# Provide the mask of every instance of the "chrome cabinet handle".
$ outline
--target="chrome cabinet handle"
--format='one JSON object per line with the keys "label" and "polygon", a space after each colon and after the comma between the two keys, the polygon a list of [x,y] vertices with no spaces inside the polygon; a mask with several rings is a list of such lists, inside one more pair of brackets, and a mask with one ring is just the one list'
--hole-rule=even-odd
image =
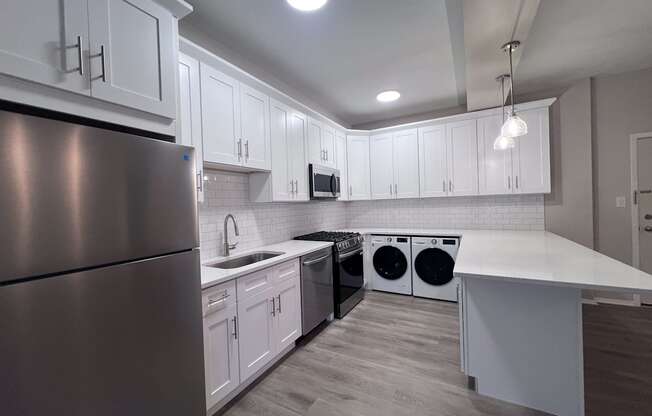
{"label": "chrome cabinet handle", "polygon": [[234,328],[233,333],[234,339],[238,340],[238,333],[237,320],[237,316],[235,316],[232,318],[233,322],[233,326]]}
{"label": "chrome cabinet handle", "polygon": [[298,194],[298,180],[296,180],[294,181],[295,185],[295,194]]}
{"label": "chrome cabinet handle", "polygon": [[276,316],[276,298],[274,297],[271,298],[272,302],[272,310],[271,312],[272,316]]}
{"label": "chrome cabinet handle", "polygon": [[237,143],[238,145],[238,159],[239,161],[242,157],[242,139],[239,139]]}
{"label": "chrome cabinet handle", "polygon": [[280,293],[277,297],[278,301],[278,313],[281,314],[282,312],[281,300],[281,296]]}
{"label": "chrome cabinet handle", "polygon": [[227,301],[225,300],[231,296],[228,294],[226,294],[221,297],[222,298],[216,299],[209,299],[207,304],[208,308],[214,307],[216,305],[225,301]]}
{"label": "chrome cabinet handle", "polygon": [[101,78],[103,82],[106,82],[106,73],[105,54],[105,46],[101,44],[100,49],[100,53],[101,63],[102,73]]}
{"label": "chrome cabinet handle", "polygon": [[83,52],[83,39],[81,35],[80,35],[78,36],[77,37],[77,52],[79,65],[78,68],[79,74],[83,76],[84,74]]}
{"label": "chrome cabinet handle", "polygon": [[511,189],[511,176],[508,176],[508,189]]}
{"label": "chrome cabinet handle", "polygon": [[245,142],[245,159],[248,159],[249,157],[249,142],[247,139]]}
{"label": "chrome cabinet handle", "polygon": [[652,215],[650,214],[645,214],[644,219],[647,220],[652,220]]}
{"label": "chrome cabinet handle", "polygon": [[652,232],[652,226],[646,226],[645,228],[644,226],[644,231],[648,232]]}
{"label": "chrome cabinet handle", "polygon": [[294,182],[292,179],[290,182],[291,188],[290,193],[293,194],[294,192]]}
{"label": "chrome cabinet handle", "polygon": [[519,178],[517,174],[515,177],[515,186],[518,191],[519,188]]}
{"label": "chrome cabinet handle", "polygon": [[352,185],[349,185],[349,196],[352,196]]}
{"label": "chrome cabinet handle", "polygon": [[443,180],[442,183],[442,192],[446,192],[446,180]]}
{"label": "chrome cabinet handle", "polygon": [[452,180],[449,180],[449,191],[452,192],[453,190]]}
{"label": "chrome cabinet handle", "polygon": [[197,189],[201,192],[203,192],[203,176],[201,171],[200,171],[196,174],[197,176],[197,182],[198,180]]}
{"label": "chrome cabinet handle", "polygon": [[394,194],[392,192],[393,187],[392,189],[392,184],[389,184],[389,189],[390,195]]}
{"label": "chrome cabinet handle", "polygon": [[325,150],[325,160],[328,161],[329,159],[329,157],[328,150]]}
{"label": "chrome cabinet handle", "polygon": [[398,194],[397,189],[397,184],[394,184],[394,194],[396,195]]}

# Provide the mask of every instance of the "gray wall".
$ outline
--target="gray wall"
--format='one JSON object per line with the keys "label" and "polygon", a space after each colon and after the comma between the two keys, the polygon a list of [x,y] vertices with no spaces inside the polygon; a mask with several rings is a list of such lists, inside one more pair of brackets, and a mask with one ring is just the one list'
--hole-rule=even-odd
{"label": "gray wall", "polygon": [[[630,264],[632,260],[632,241],[630,203],[630,151],[629,138],[630,134],[652,131],[652,68],[645,70],[615,75],[595,77],[592,84],[592,120],[594,165],[595,223],[595,233],[596,249],[605,254]],[[617,196],[627,196],[628,208],[616,208],[616,200]]]}
{"label": "gray wall", "polygon": [[551,108],[551,159],[552,193],[544,196],[546,229],[590,248],[594,247],[593,218],[593,190],[591,138],[591,81],[587,79],[578,83],[560,95]]}

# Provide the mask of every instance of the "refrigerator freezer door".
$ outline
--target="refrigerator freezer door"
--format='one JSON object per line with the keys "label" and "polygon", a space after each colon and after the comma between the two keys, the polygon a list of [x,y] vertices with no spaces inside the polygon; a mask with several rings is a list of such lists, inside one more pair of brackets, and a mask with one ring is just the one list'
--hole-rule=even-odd
{"label": "refrigerator freezer door", "polygon": [[0,415],[9,416],[65,415],[70,416],[141,416],[146,415],[169,416],[205,416],[204,372],[201,299],[198,250],[178,254],[0,287]]}
{"label": "refrigerator freezer door", "polygon": [[195,188],[194,150],[188,147],[117,132],[4,111],[0,111],[0,231],[0,282],[103,265],[181,251],[198,246],[198,239]]}

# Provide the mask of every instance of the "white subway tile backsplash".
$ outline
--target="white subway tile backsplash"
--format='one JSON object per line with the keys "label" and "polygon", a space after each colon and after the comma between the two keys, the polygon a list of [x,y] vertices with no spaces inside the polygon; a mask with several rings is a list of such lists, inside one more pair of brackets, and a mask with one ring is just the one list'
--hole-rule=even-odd
{"label": "white subway tile backsplash", "polygon": [[221,255],[223,247],[223,222],[226,215],[231,212],[236,218],[240,232],[239,238],[234,236],[231,223],[229,226],[230,240],[239,243],[234,253],[244,249],[249,249],[290,239],[298,235],[320,230],[331,230],[352,227],[456,228],[467,229],[544,230],[544,208],[542,195],[526,195],[492,196],[339,202],[332,201],[297,203],[249,203],[248,174],[206,170],[205,202],[199,204],[201,255],[203,260]]}

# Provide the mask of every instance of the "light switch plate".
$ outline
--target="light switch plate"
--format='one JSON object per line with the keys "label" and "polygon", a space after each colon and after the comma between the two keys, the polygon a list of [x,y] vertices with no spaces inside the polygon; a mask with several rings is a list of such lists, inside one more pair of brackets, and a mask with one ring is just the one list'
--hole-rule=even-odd
{"label": "light switch plate", "polygon": [[616,198],[616,207],[619,208],[626,208],[626,197],[622,196]]}

